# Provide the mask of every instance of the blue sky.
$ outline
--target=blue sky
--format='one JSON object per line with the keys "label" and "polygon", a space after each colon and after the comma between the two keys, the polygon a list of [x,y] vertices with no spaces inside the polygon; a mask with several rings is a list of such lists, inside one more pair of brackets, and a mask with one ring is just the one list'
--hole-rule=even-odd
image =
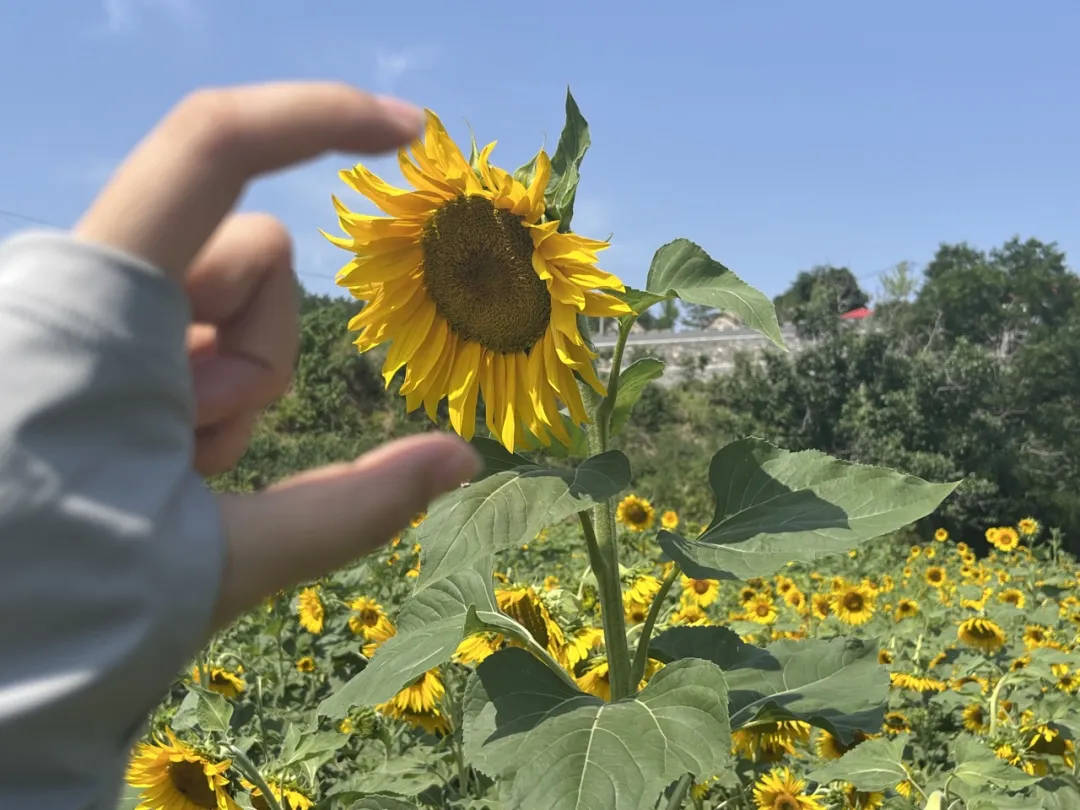
{"label": "blue sky", "polygon": [[[613,241],[604,265],[640,286],[655,248],[674,237],[687,236],[771,296],[783,290],[798,271],[819,263],[847,264],[872,292],[879,273],[902,259],[924,265],[941,241],[967,241],[987,249],[1015,235],[1057,241],[1075,263],[1080,251],[1080,62],[1075,51],[1080,5],[1073,2],[711,2],[538,4],[311,2],[208,0],[36,0],[0,10],[0,211],[0,236],[26,226],[12,212],[60,226],[71,225],[124,154],[181,95],[195,87],[284,78],[335,78],[435,108],[458,140],[467,143],[469,122],[481,141],[498,139],[494,162],[511,168],[527,160],[542,143],[553,149],[562,125],[564,90],[569,83],[591,125],[593,146],[585,160],[574,230]],[[316,229],[335,227],[328,196],[335,192],[362,208],[335,175],[354,159],[338,154],[252,185],[242,207],[270,211],[286,221],[297,243],[297,269],[308,288],[327,293],[346,254],[324,242]],[[393,162],[381,157],[367,163],[397,181]]]}

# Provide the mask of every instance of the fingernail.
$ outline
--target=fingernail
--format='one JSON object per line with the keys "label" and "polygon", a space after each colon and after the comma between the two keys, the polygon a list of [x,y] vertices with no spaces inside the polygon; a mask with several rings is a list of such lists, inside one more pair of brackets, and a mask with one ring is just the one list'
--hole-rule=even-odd
{"label": "fingernail", "polygon": [[377,96],[376,101],[392,119],[411,135],[419,135],[425,123],[425,114],[423,110],[416,106],[391,96]]}

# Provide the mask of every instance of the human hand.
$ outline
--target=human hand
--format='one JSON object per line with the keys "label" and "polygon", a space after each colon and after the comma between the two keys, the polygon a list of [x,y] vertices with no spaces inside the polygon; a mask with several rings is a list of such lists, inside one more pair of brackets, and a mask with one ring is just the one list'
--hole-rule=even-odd
{"label": "human hand", "polygon": [[[243,453],[258,411],[282,393],[289,383],[297,346],[297,306],[289,237],[283,226],[268,215],[228,213],[249,179],[329,151],[380,152],[408,142],[419,134],[423,113],[398,101],[374,97],[340,84],[283,83],[196,92],[183,101],[139,144],[74,229],[76,236],[122,249],[166,270],[186,287],[194,320],[187,337],[196,399],[195,468],[204,475],[228,469]],[[254,495],[226,495],[219,499],[227,546],[227,557],[214,623],[220,626],[265,594],[328,571],[382,544],[435,496],[472,477],[480,464],[474,452],[462,441],[444,434],[428,434],[388,444],[356,460],[304,473]]]}

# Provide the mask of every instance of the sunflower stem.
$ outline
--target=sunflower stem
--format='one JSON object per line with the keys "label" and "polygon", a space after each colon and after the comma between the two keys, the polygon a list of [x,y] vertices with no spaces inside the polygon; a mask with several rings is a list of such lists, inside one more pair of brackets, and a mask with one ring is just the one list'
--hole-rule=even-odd
{"label": "sunflower stem", "polygon": [[619,330],[613,353],[612,362],[605,395],[595,410],[595,422],[599,428],[601,436],[601,443],[606,451],[608,443],[611,421],[617,396],[621,373],[621,368],[625,345],[636,317],[627,317],[619,321]]}
{"label": "sunflower stem", "polygon": [[680,572],[678,564],[673,564],[671,571],[662,583],[650,606],[649,612],[642,627],[633,663],[631,674],[631,680],[632,684],[638,684],[643,677],[648,658],[649,647],[653,628],[661,610],[663,602]]}
{"label": "sunflower stem", "polygon": [[259,790],[271,810],[282,810],[280,803],[262,776],[258,769],[242,750],[230,743],[227,747],[238,767]]}
{"label": "sunflower stem", "polygon": [[680,779],[676,785],[670,798],[666,806],[666,810],[677,810],[682,807],[687,793],[692,784],[692,774],[686,773]]}
{"label": "sunflower stem", "polygon": [[[607,654],[612,701],[631,694],[629,647],[627,643],[617,559],[612,570],[608,556],[604,552],[588,512],[578,512],[589,553],[590,561],[598,586],[598,597],[601,604],[601,614]],[[600,504],[594,512],[600,513]],[[601,521],[604,516],[597,514]]]}

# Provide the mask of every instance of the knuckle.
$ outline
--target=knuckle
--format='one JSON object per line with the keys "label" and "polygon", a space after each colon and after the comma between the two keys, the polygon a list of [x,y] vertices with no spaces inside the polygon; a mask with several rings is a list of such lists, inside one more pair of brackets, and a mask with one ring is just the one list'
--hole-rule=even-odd
{"label": "knuckle", "polygon": [[239,140],[240,118],[234,95],[229,89],[215,88],[196,90],[184,98],[173,111],[172,122],[184,139],[207,157],[214,157],[230,151]]}

